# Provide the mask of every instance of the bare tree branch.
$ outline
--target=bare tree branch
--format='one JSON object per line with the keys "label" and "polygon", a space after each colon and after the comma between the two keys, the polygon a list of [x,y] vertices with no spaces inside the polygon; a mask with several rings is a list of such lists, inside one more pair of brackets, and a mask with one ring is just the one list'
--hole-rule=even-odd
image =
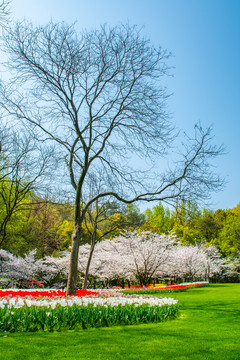
{"label": "bare tree branch", "polygon": [[12,2],[8,0],[1,0],[0,3],[0,28],[7,29],[7,23],[9,19],[10,14],[9,5]]}

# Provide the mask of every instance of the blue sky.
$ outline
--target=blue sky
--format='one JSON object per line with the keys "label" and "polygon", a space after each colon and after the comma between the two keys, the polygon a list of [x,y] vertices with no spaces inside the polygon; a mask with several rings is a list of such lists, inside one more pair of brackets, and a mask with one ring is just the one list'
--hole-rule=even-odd
{"label": "blue sky", "polygon": [[171,51],[173,55],[169,64],[175,68],[171,71],[174,76],[167,79],[166,84],[169,90],[173,94],[168,103],[169,110],[177,127],[187,132],[192,131],[194,124],[200,121],[204,126],[213,125],[216,144],[224,143],[228,153],[216,162],[218,172],[228,180],[224,191],[214,194],[211,199],[213,209],[221,208],[223,209],[235,207],[240,200],[239,180],[240,176],[240,45],[240,0],[123,0],[119,1],[109,0],[22,0],[12,0],[11,7],[13,19],[20,19],[27,18],[35,24],[44,24],[51,20],[58,22],[63,20],[69,23],[76,21],[79,28],[90,29],[105,23],[112,25],[129,22],[131,26],[137,24],[153,43]]}

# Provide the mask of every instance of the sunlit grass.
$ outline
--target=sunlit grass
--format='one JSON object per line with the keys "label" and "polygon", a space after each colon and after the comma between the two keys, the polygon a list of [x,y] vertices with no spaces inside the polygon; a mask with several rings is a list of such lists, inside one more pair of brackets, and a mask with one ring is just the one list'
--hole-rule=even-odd
{"label": "sunlit grass", "polygon": [[186,359],[217,360],[240,360],[240,284],[221,284],[211,286],[207,288],[199,288],[180,293],[171,293],[168,297],[175,297],[179,299],[181,315],[178,319],[163,323],[132,326],[120,326],[109,328],[92,329],[77,331],[70,331],[47,333],[30,333],[0,334],[0,360],[12,360],[63,359],[68,360],[83,359],[88,360],[102,359],[106,360],[131,359],[144,359],[148,360],[155,359],[177,359],[182,360]]}

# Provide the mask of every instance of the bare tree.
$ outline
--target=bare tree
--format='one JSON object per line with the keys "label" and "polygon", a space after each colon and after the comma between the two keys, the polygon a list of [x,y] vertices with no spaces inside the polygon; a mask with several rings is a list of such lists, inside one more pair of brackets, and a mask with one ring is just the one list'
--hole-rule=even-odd
{"label": "bare tree", "polygon": [[[54,142],[56,154],[65,166],[61,175],[63,179],[67,171],[74,192],[75,202],[74,231],[72,235],[72,245],[67,294],[73,294],[76,290],[78,255],[83,221],[90,206],[103,198],[107,201],[115,199],[121,202],[130,203],[141,200],[148,201],[156,200],[167,201],[181,197],[193,195],[204,199],[209,191],[215,190],[221,185],[221,181],[213,172],[208,160],[220,154],[222,149],[211,145],[211,131],[196,127],[195,138],[187,140],[186,146],[181,158],[171,171],[164,172],[155,165],[155,161],[166,155],[175,136],[166,109],[167,91],[161,84],[161,80],[168,72],[167,61],[169,54],[161,48],[156,49],[140,33],[137,28],[123,25],[110,28],[104,26],[99,29],[78,34],[72,26],[51,23],[46,26],[34,28],[30,23],[20,23],[6,35],[6,50],[10,57],[9,66],[15,73],[12,85],[2,92],[2,105],[10,117],[20,120],[38,142]],[[138,162],[139,158],[155,170],[139,169]],[[93,193],[89,190],[92,179],[101,183]]]}

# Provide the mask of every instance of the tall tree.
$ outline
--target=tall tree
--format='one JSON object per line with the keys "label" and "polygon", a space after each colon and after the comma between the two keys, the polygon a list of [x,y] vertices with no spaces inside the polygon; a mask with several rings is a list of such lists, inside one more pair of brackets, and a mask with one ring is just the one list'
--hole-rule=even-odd
{"label": "tall tree", "polygon": [[226,217],[222,227],[218,232],[218,236],[213,243],[216,244],[224,255],[236,257],[239,257],[240,251],[240,202],[237,206],[230,210],[230,209],[225,211]]}
{"label": "tall tree", "polygon": [[139,227],[144,224],[145,218],[144,214],[141,213],[139,208],[134,204],[128,204],[126,207],[125,213],[126,219],[126,224],[128,228],[132,228],[133,229]]}
{"label": "tall tree", "polygon": [[[151,168],[159,158],[166,154],[175,135],[168,118],[165,102],[168,96],[166,90],[161,84],[161,78],[169,72],[166,64],[169,54],[164,49],[153,47],[148,39],[142,37],[137,27],[123,25],[110,28],[104,26],[99,29],[78,34],[72,26],[50,23],[43,27],[34,28],[30,23],[20,23],[6,35],[6,49],[10,57],[9,66],[15,73],[13,86],[2,89],[2,105],[11,117],[22,121],[37,141],[46,143],[55,142],[55,152],[59,159],[59,172],[65,184],[64,174],[67,170],[74,193],[75,201],[74,230],[72,236],[72,245],[67,294],[75,294],[78,268],[78,255],[84,219],[90,206],[103,197],[107,201],[117,200],[129,204],[142,200],[147,201],[158,200],[167,201],[188,195],[204,199],[209,191],[218,189],[222,181],[213,173],[209,160],[221,153],[221,148],[211,145],[211,129],[204,130],[199,126],[195,128],[195,137],[187,139],[186,146],[176,166],[167,172],[140,171],[138,167],[138,159],[146,160],[146,164],[151,164]],[[90,185],[98,183],[97,188]]]}
{"label": "tall tree", "polygon": [[197,204],[189,199],[187,201],[183,200],[179,203],[176,204],[175,210],[172,214],[172,218],[173,226],[172,230],[181,241],[182,243],[187,244],[194,244],[199,241],[199,242],[203,239],[200,234],[197,230],[196,224],[199,219],[201,215],[201,211],[199,209]]}
{"label": "tall tree", "polygon": [[146,217],[146,221],[143,227],[145,230],[149,230],[154,231],[159,233],[163,233],[167,234],[171,232],[173,225],[173,221],[171,220],[171,216],[170,211],[168,208],[164,208],[162,204],[159,201],[159,204],[154,206],[152,210],[148,208],[145,212]]}

